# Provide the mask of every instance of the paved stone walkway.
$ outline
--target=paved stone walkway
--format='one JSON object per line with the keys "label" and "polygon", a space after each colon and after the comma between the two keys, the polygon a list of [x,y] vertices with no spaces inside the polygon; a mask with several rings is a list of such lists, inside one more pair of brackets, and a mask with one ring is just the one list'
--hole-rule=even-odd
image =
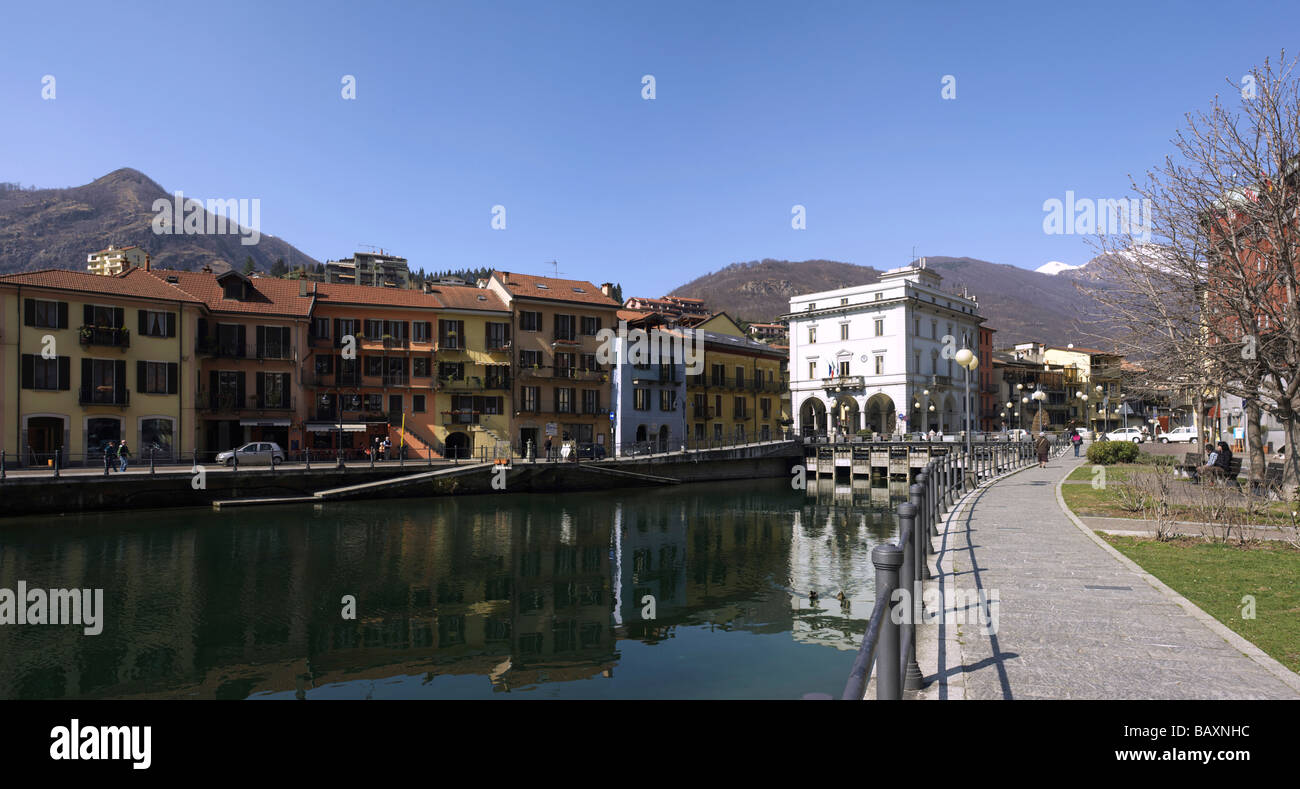
{"label": "paved stone walkway", "polygon": [[929,687],[922,693],[929,698],[1257,699],[1300,699],[1300,677],[1290,684],[1279,676],[1280,664],[1269,667],[1244,652],[1252,648],[1244,642],[1230,643],[1225,636],[1177,603],[1176,595],[1158,588],[1091,539],[1072,522],[1058,503],[1055,484],[1082,462],[1067,452],[1040,469],[1034,465],[973,494],[935,542],[941,574],[935,578],[950,604],[954,590],[997,592],[997,633],[985,634],[972,615],[964,624],[938,623],[919,636],[930,641],[920,659]]}

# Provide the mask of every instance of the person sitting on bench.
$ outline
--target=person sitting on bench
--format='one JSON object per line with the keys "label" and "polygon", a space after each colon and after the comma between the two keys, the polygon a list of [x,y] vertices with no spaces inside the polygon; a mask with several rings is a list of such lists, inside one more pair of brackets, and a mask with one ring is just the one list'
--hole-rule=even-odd
{"label": "person sitting on bench", "polygon": [[1226,478],[1229,470],[1232,458],[1232,453],[1226,442],[1219,441],[1217,449],[1211,444],[1206,444],[1206,449],[1209,455],[1207,464],[1196,469],[1192,472],[1192,482],[1199,482],[1200,474],[1206,474],[1211,481],[1217,478]]}

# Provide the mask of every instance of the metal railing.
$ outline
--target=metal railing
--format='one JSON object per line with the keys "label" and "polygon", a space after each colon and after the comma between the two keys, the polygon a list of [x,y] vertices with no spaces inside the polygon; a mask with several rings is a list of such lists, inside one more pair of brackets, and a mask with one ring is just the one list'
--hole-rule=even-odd
{"label": "metal railing", "polygon": [[[873,667],[877,670],[876,699],[900,700],[904,690],[920,690],[925,682],[916,659],[916,624],[922,609],[921,583],[931,577],[929,558],[933,552],[932,538],[939,535],[938,525],[963,494],[1003,474],[1037,461],[1032,444],[1026,441],[973,446],[969,454],[962,445],[926,463],[909,489],[909,500],[898,505],[899,535],[897,543],[878,545],[872,551],[877,595],[873,612],[841,698],[845,700],[863,700]],[[1053,442],[1053,449],[1060,452],[1062,445],[1059,438]],[[895,591],[901,589],[909,591],[895,600]]]}
{"label": "metal railing", "polygon": [[130,346],[130,333],[128,329],[88,325],[82,325],[79,329],[79,341],[82,346],[96,346],[119,347],[125,348]]}

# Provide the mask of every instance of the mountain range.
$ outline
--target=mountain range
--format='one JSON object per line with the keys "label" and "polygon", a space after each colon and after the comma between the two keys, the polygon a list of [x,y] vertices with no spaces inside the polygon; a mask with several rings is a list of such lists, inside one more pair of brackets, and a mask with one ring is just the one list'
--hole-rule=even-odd
{"label": "mountain range", "polygon": [[[925,265],[942,277],[941,288],[958,294],[964,289],[976,298],[987,326],[996,330],[994,347],[1004,347],[1031,340],[1060,345],[1072,342],[1086,347],[1105,342],[1093,333],[1102,306],[1075,283],[1085,283],[1090,287],[1106,288],[1105,259],[1098,257],[1083,266],[1060,269],[1053,275],[970,257],[925,257]],[[703,299],[710,309],[727,311],[731,316],[753,322],[769,322],[788,311],[791,296],[877,282],[883,270],[847,262],[824,260],[793,261],[769,259],[732,264],[674,289],[668,295]]]}
{"label": "mountain range", "polygon": [[[241,266],[251,257],[257,270],[268,271],[278,258],[294,267],[319,263],[283,240],[263,233],[256,244],[243,245],[238,234],[167,235],[153,232],[155,199],[171,200],[173,196],[142,172],[124,167],[83,186],[57,189],[22,189],[0,184],[0,274],[51,268],[85,270],[86,254],[114,245],[138,245],[148,252],[155,267],[194,270],[206,265],[218,270]],[[1054,261],[1036,271],[967,257],[926,257],[926,265],[942,276],[942,288],[954,292],[969,291],[977,298],[987,325],[997,330],[995,348],[1031,339],[1056,344],[1094,345],[1102,341],[1090,335],[1091,317],[1098,312],[1099,304],[1074,286],[1078,283],[1106,287],[1105,259],[1097,258],[1078,268]],[[832,260],[763,260],[732,264],[672,289],[668,295],[702,298],[711,310],[726,310],[732,317],[753,322],[769,322],[787,311],[790,296],[876,282],[883,271],[871,266]]]}
{"label": "mountain range", "polygon": [[[54,268],[85,270],[87,255],[110,246],[139,246],[150,254],[152,266],[194,271],[208,264],[218,271],[229,266],[242,267],[250,256],[257,270],[268,271],[276,260],[283,258],[289,266],[315,265],[319,262],[278,238],[262,234],[255,244],[243,245],[241,234],[157,234],[153,228],[155,199],[173,203],[174,197],[142,172],[124,167],[82,186],[52,189],[32,189],[0,188],[0,274]],[[209,213],[201,212],[205,228]]]}

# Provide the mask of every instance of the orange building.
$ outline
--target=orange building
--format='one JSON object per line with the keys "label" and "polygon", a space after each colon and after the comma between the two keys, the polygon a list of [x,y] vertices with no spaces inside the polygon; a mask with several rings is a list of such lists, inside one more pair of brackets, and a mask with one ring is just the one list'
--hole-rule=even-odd
{"label": "orange building", "polygon": [[307,448],[331,454],[340,447],[346,458],[360,459],[382,439],[390,440],[390,458],[404,448],[408,458],[427,458],[430,453],[441,454],[441,444],[433,437],[440,420],[434,405],[436,375],[434,358],[438,313],[443,305],[436,295],[416,290],[379,288],[360,285],[316,283],[311,288],[315,298],[304,368],[307,407],[303,415]]}

